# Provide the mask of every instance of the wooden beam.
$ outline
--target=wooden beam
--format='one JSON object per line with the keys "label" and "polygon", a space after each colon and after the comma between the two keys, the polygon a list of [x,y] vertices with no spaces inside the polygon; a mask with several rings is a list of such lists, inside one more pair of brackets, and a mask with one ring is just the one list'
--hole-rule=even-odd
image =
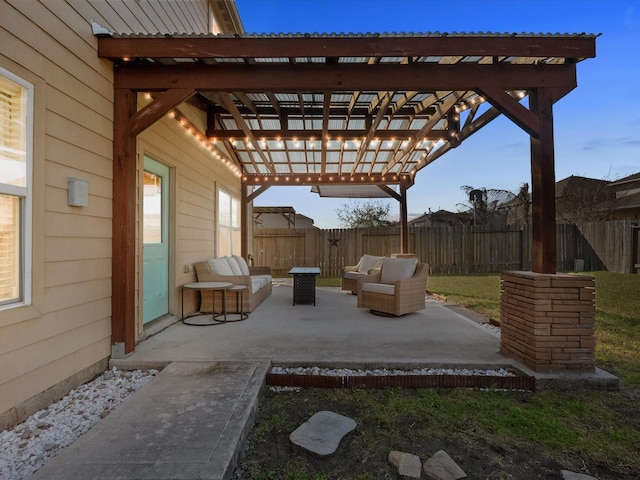
{"label": "wooden beam", "polygon": [[[301,141],[313,137],[317,140],[322,139],[325,133],[321,130],[270,130],[251,130],[254,136],[258,139],[275,140],[273,139],[290,140],[297,140]],[[374,136],[381,140],[391,140],[406,139],[411,135],[416,134],[418,130],[385,129],[376,131]],[[361,139],[370,132],[367,130],[343,129],[341,130],[327,130],[326,133],[331,139],[340,139],[344,140]],[[209,139],[242,139],[246,136],[244,130],[231,130],[209,129],[206,132]],[[439,130],[427,131],[421,139],[434,140],[445,138],[448,134],[449,130]]]}
{"label": "wooden beam", "polygon": [[137,109],[137,94],[130,90],[114,89],[114,123],[112,201],[112,291],[111,299],[112,343],[118,352],[124,344],[124,354],[131,353],[135,347],[136,317],[136,239],[135,235],[137,198],[136,137],[127,129]]}
{"label": "wooden beam", "polygon": [[412,139],[404,149],[392,158],[382,172],[386,173],[397,164],[401,162],[411,154],[414,150],[417,142],[420,142],[428,133],[454,106],[460,99],[465,97],[469,92],[452,92],[447,96],[446,96],[436,108],[437,114],[431,117],[419,131],[411,136]]}
{"label": "wooden beam", "polygon": [[191,64],[186,65],[124,64],[118,67],[115,82],[116,88],[153,91],[175,88],[194,88],[199,91],[233,91],[256,92],[274,91],[282,92],[386,90],[390,91],[473,90],[492,87],[507,90],[530,89],[539,87],[554,88],[568,88],[576,85],[575,65],[549,64],[532,65],[520,64],[508,64],[490,65],[463,63],[452,65],[417,63],[402,65],[383,63],[373,65],[365,64],[278,64],[274,63],[254,65],[231,64],[223,65]]}
{"label": "wooden beam", "polygon": [[270,186],[271,185],[262,185],[261,187],[256,190],[253,191],[247,198],[248,201],[251,202],[257,197],[261,194],[265,192]]}
{"label": "wooden beam", "polygon": [[358,167],[362,159],[362,158],[369,149],[369,144],[375,136],[376,131],[380,123],[384,117],[384,113],[390,104],[393,96],[393,92],[386,92],[384,96],[380,101],[380,107],[379,107],[375,118],[369,128],[367,133],[358,150],[358,152],[351,171],[351,175],[355,174]]}
{"label": "wooden beam", "polygon": [[518,99],[513,97],[505,91],[498,88],[481,88],[478,92],[490,102],[493,106],[497,108],[507,117],[531,136],[538,138],[539,136],[540,124],[539,117],[521,104]]}
{"label": "wooden beam", "polygon": [[[346,174],[329,174],[309,173],[305,174],[245,174],[242,178],[247,181],[247,185],[274,186],[272,185],[287,186],[314,185],[388,185],[404,183],[408,185],[412,184],[413,180],[409,174],[389,174],[385,175],[377,174],[356,174],[352,175]],[[251,196],[250,199],[256,198]]]}
{"label": "wooden beam", "polygon": [[[461,142],[470,137],[470,136],[478,131],[500,115],[500,111],[494,107],[492,107],[470,123],[465,122],[465,125],[462,130],[458,135],[459,142]],[[422,164],[418,164],[417,171],[432,163],[439,158],[445,153],[451,150],[453,147],[450,143],[446,143],[436,150],[431,150],[426,159]]]}
{"label": "wooden beam", "polygon": [[401,252],[403,254],[409,253],[408,250],[408,220],[407,197],[407,187],[403,182],[400,185],[400,230]]}
{"label": "wooden beam", "polygon": [[247,192],[248,194],[248,187],[245,180],[241,180],[241,194],[240,205],[241,209],[240,213],[241,237],[241,256],[247,260],[249,252],[248,229],[248,206],[249,202]]}
{"label": "wooden beam", "polygon": [[[260,157],[267,168],[272,172],[274,172],[273,166],[269,159],[266,156],[252,132],[235,106],[228,93],[220,93],[215,95],[216,101],[231,113],[236,123],[243,131],[246,137]],[[258,172],[259,169],[252,155],[250,155],[250,159],[254,167]]]}
{"label": "wooden beam", "polygon": [[386,185],[377,185],[378,187],[391,197],[395,199],[400,202],[401,200],[401,195]]}
{"label": "wooden beam", "polygon": [[138,111],[129,119],[128,128],[129,134],[135,136],[139,134],[152,125],[171,110],[187,100],[197,92],[192,88],[184,88],[182,89],[172,89],[168,90],[156,98],[150,103]]}
{"label": "wooden beam", "polygon": [[500,56],[590,58],[595,57],[595,36],[558,35],[554,36],[528,35],[467,35],[453,36],[446,36],[332,37],[273,37],[251,38],[221,37],[115,38],[98,38],[98,56],[115,60],[141,58],[260,58],[321,57],[387,57],[458,56]]}
{"label": "wooden beam", "polygon": [[324,174],[326,171],[327,143],[328,139],[329,123],[329,114],[331,103],[331,92],[326,92],[326,90],[323,94],[324,98],[323,105],[322,128],[322,136],[320,137],[321,143],[321,153],[320,172]]}
{"label": "wooden beam", "polygon": [[531,137],[532,204],[532,271],[538,273],[552,274],[556,273],[556,227],[555,202],[554,140],[553,131],[553,114],[552,107],[553,103],[552,92],[545,89],[540,89],[530,92],[530,110],[540,118],[540,133],[539,138]]}

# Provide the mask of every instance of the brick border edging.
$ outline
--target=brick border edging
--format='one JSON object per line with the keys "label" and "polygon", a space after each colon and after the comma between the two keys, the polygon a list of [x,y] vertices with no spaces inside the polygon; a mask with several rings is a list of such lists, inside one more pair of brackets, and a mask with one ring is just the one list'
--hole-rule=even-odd
{"label": "brick border edging", "polygon": [[312,388],[355,389],[408,388],[492,388],[518,390],[535,390],[536,379],[532,376],[520,375],[513,377],[468,375],[422,375],[356,376],[335,376],[292,374],[281,374],[267,373],[266,382],[268,386]]}

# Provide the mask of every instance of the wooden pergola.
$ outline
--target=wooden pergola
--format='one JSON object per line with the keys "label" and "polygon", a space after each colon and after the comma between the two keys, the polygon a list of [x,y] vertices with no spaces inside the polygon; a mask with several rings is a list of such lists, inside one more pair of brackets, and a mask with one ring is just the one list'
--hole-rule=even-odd
{"label": "wooden pergola", "polygon": [[[114,61],[114,152],[113,183],[119,194],[113,196],[113,341],[124,342],[126,351],[133,351],[135,336],[135,275],[136,136],[169,112],[177,112],[185,101],[206,113],[207,127],[201,134],[210,140],[220,157],[239,170],[242,195],[242,255],[248,254],[247,204],[272,185],[339,185],[353,189],[372,184],[400,202],[402,252],[408,251],[406,195],[420,171],[503,113],[524,130],[531,138],[532,229],[533,233],[532,268],[535,273],[555,273],[556,265],[553,104],[577,86],[576,63],[595,56],[595,35],[471,34],[301,35],[103,36],[98,39],[98,56]],[[138,111],[137,93],[150,91],[154,100]]]}

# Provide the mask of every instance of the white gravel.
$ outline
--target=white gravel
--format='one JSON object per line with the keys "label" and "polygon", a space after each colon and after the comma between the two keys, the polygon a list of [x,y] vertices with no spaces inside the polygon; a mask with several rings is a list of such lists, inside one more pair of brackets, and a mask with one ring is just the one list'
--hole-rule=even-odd
{"label": "white gravel", "polygon": [[57,402],[34,414],[18,426],[0,433],[0,480],[21,480],[29,477],[62,449],[70,444],[96,424],[124,400],[129,394],[142,387],[157,374],[158,370],[140,371],[122,371],[115,369],[106,372],[87,384],[82,385]]}

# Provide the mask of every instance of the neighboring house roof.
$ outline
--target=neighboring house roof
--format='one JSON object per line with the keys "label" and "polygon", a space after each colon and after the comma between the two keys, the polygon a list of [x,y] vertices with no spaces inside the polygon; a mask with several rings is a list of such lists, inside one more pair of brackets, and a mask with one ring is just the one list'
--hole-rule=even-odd
{"label": "neighboring house roof", "polygon": [[314,227],[314,220],[304,215],[296,213],[295,209],[290,206],[257,206],[253,208],[254,222],[264,228],[278,228],[283,222],[286,223],[288,228],[299,226],[306,228]]}
{"label": "neighboring house roof", "polygon": [[588,189],[599,188],[609,185],[609,181],[573,175],[556,182],[556,189],[555,194],[556,198],[561,197],[569,193],[579,191],[583,191]]}
{"label": "neighboring house roof", "polygon": [[614,206],[614,211],[622,210],[635,209],[640,209],[640,193],[636,193],[634,194],[621,196],[615,199]]}
{"label": "neighboring house roof", "polygon": [[624,185],[629,183],[640,182],[640,172],[633,174],[618,180],[609,183],[609,186],[619,186]]}

